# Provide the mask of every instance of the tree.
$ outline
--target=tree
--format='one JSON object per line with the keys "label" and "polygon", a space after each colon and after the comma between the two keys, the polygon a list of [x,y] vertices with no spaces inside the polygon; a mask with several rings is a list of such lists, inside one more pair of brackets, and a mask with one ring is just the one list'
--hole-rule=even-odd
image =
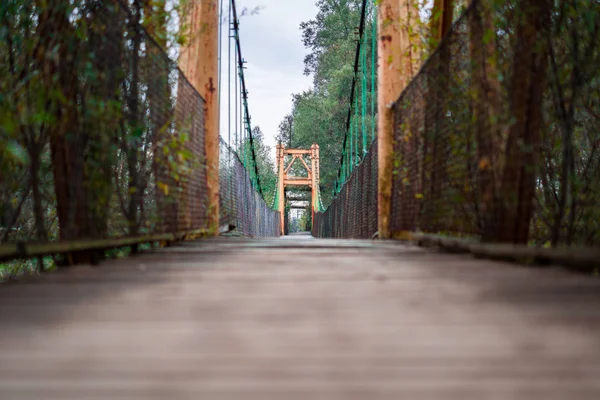
{"label": "tree", "polygon": [[245,138],[240,145],[239,155],[242,160],[246,159],[246,167],[252,181],[256,182],[256,175],[254,166],[256,161],[258,170],[262,192],[267,205],[271,207],[275,194],[275,190],[277,182],[277,177],[275,163],[273,159],[273,150],[264,143],[264,134],[258,125],[252,129],[252,134],[255,159],[253,158],[253,154],[249,138]]}

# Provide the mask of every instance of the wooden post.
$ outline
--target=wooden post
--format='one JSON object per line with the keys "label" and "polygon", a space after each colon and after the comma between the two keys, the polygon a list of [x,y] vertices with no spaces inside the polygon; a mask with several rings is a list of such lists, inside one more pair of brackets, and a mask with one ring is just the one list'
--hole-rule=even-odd
{"label": "wooden post", "polygon": [[312,144],[311,149],[310,157],[311,155],[311,169],[310,173],[311,179],[311,209],[312,213],[311,218],[311,222],[314,222],[315,210],[317,206],[317,188],[318,190],[317,184],[316,165],[317,153],[316,144]]}
{"label": "wooden post", "polygon": [[390,225],[391,209],[394,137],[393,116],[392,106],[399,96],[403,88],[402,81],[402,48],[400,26],[398,21],[400,14],[400,2],[396,0],[382,0],[379,6],[378,23],[378,116],[378,224],[379,238],[387,240],[390,236]]}
{"label": "wooden post", "polygon": [[218,0],[193,0],[187,5],[188,43],[181,53],[180,66],[183,72],[206,102],[204,127],[207,174],[209,222],[208,230],[214,235],[218,235],[219,215],[219,116],[218,93],[218,28],[219,24],[218,7]]}
{"label": "wooden post", "polygon": [[[320,187],[319,189],[320,181],[320,149],[319,145],[315,143],[314,145],[315,147],[315,155],[314,159],[315,165],[313,172],[315,179],[316,196],[316,200],[318,203],[319,199],[318,193],[319,194],[320,192]],[[320,207],[320,203],[316,206]]]}
{"label": "wooden post", "polygon": [[415,0],[381,0],[379,5],[378,24],[379,33],[378,44],[378,155],[378,228],[379,238],[388,239],[393,236],[390,230],[392,191],[394,144],[394,120],[393,105],[418,70],[421,61],[417,42],[418,38],[415,34],[419,18],[417,11],[417,4]]}
{"label": "wooden post", "polygon": [[434,45],[438,46],[441,41],[451,27],[453,18],[454,0],[435,0],[432,11],[432,17],[430,23],[430,30]]}
{"label": "wooden post", "polygon": [[284,235],[285,229],[284,225],[285,199],[285,188],[284,184],[285,172],[285,159],[284,146],[281,144],[277,144],[277,155],[278,177],[278,188],[277,190],[279,195],[278,200],[278,210],[280,213],[280,221],[281,235]]}

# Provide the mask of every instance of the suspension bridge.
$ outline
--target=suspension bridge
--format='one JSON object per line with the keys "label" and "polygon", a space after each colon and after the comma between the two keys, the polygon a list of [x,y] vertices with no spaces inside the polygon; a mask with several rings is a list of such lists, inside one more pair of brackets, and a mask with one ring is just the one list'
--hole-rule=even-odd
{"label": "suspension bridge", "polygon": [[[0,292],[0,398],[5,399],[441,399],[596,399],[600,394],[600,207],[600,40],[600,11],[594,2],[521,0],[456,2],[435,0],[427,24],[412,0],[357,0],[352,80],[348,82],[345,124],[338,133],[336,175],[321,173],[332,146],[317,136],[304,149],[280,143],[275,147],[275,169],[270,182],[251,119],[251,99],[237,1],[202,0],[186,2],[179,11],[185,41],[169,31],[165,2],[112,0],[14,1],[0,6],[0,52],[3,56],[0,105],[0,264],[3,281]],[[289,236],[290,209],[305,210],[311,232]],[[420,55],[415,44],[426,30],[428,51]]]}

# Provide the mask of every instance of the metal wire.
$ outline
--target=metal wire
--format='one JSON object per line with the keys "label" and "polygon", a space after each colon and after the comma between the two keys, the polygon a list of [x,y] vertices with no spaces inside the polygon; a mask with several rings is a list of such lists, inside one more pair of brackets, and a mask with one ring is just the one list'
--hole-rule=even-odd
{"label": "metal wire", "polygon": [[232,225],[235,231],[247,236],[256,237],[272,237],[280,235],[280,213],[271,209],[260,194],[254,188],[249,174],[237,154],[225,141],[221,140],[220,146],[221,150],[220,165],[220,182],[221,214],[220,221],[221,225]]}
{"label": "metal wire", "polygon": [[366,156],[354,171],[346,183],[324,213],[315,213],[312,229],[313,236],[321,238],[371,238],[377,231],[377,188],[378,176],[377,143],[373,142]]}
{"label": "metal wire", "polygon": [[[313,235],[317,237],[360,238],[370,238],[377,230],[377,147],[374,141],[376,117],[375,104],[376,90],[375,86],[376,42],[375,27],[371,32],[370,44],[366,35],[368,6],[371,5],[371,24],[376,25],[376,5],[368,0],[363,0],[361,10],[361,17],[355,56],[354,71],[347,121],[338,175],[334,191],[334,199],[325,212],[315,213],[312,229]],[[368,62],[368,53],[373,60]],[[369,103],[371,110],[367,113]],[[325,208],[320,205],[319,211]],[[372,46],[370,52],[368,45]],[[371,75],[369,80],[369,67]]]}
{"label": "metal wire", "polygon": [[[391,233],[396,238],[415,231],[499,242],[549,247],[600,245],[600,86],[600,71],[596,66],[600,61],[600,9],[592,2],[564,1],[557,10],[552,2],[510,1],[500,4],[491,0],[473,1],[394,105],[394,134]],[[368,175],[364,161],[353,173],[353,137],[357,130],[350,125],[349,151],[344,147],[337,196],[324,214],[316,214],[313,233],[320,237],[366,237],[377,228],[363,221],[364,215],[371,216],[376,208],[376,198],[361,199],[360,193],[373,194],[376,175]],[[373,159],[374,146],[366,157]]]}
{"label": "metal wire", "polygon": [[395,104],[394,171],[391,226],[392,233],[417,231],[478,239],[488,242],[507,242],[539,246],[600,245],[600,156],[600,102],[600,74],[596,66],[600,59],[600,12],[597,6],[575,1],[564,1],[561,9],[552,10],[552,4],[534,2],[527,7],[513,7],[517,3],[510,1],[500,5],[490,0],[474,1]]}
{"label": "metal wire", "polygon": [[[133,2],[76,0],[69,2],[54,1],[39,9],[36,2],[25,0],[14,6],[0,8],[0,22],[5,29],[0,30],[0,56],[7,61],[0,64],[0,154],[0,243],[89,240],[208,229],[208,198],[204,124],[205,102],[162,48],[142,27],[143,3]],[[237,158],[223,173],[230,174],[233,191],[243,186],[244,211],[239,224],[245,233],[258,236],[268,234],[277,235],[278,223],[268,222],[275,216],[262,209],[261,198],[248,182],[248,176]],[[79,251],[70,255],[69,263],[87,262],[105,252]],[[228,216],[234,213],[239,204],[230,199],[225,209]],[[34,49],[54,49],[42,53]],[[41,260],[39,264],[48,265],[49,260]]]}
{"label": "metal wire", "polygon": [[[220,224],[235,228],[235,233],[253,237],[276,236],[280,234],[279,214],[271,209],[265,202],[262,191],[255,146],[256,142],[252,136],[248,100],[239,35],[239,24],[235,1],[229,0],[228,13],[227,17],[222,19],[228,22],[229,28],[227,51],[227,89],[227,142],[221,136],[220,171]],[[231,106],[235,107],[234,115],[235,147],[231,140],[232,117]],[[231,94],[232,63],[234,67],[235,93]],[[238,144],[238,122],[240,127],[241,137]],[[241,90],[240,103],[238,101],[238,85]],[[235,49],[232,55],[232,43]],[[238,116],[238,104],[241,110]],[[239,158],[242,153],[243,161]],[[241,130],[243,124],[245,129]],[[232,96],[234,100],[232,105]]]}
{"label": "metal wire", "polygon": [[[142,10],[133,5],[128,10],[118,2],[86,2],[82,1],[37,11],[32,2],[29,9],[38,12],[38,18],[27,20],[27,16],[13,16],[11,26],[17,40],[33,45],[15,46],[2,37],[3,60],[13,56],[15,72],[2,74],[10,85],[26,87],[33,78],[36,82],[36,95],[46,100],[40,108],[27,100],[31,93],[24,92],[14,98],[15,106],[24,109],[28,115],[40,115],[47,120],[42,125],[33,119],[21,119],[13,134],[2,129],[2,142],[18,149],[28,149],[25,164],[11,163],[3,166],[0,195],[3,208],[2,242],[12,241],[88,239],[205,228],[207,221],[206,171],[202,163],[205,157],[204,130],[204,101],[160,47],[141,26]],[[55,48],[64,58],[47,55],[27,64],[35,55],[30,53],[36,46]],[[85,40],[75,33],[81,18],[86,18],[89,26]],[[1,110],[11,112],[12,105],[3,101]],[[65,57],[75,51],[79,57]],[[16,203],[19,207],[5,206]],[[28,132],[24,136],[15,132]]]}

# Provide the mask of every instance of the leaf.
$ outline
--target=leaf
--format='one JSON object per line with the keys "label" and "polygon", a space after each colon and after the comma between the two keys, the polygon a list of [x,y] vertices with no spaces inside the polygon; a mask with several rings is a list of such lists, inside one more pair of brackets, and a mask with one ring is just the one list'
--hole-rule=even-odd
{"label": "leaf", "polygon": [[491,29],[488,29],[484,34],[483,39],[483,43],[486,44],[490,43],[492,39],[493,39],[495,35],[495,31]]}
{"label": "leaf", "polygon": [[157,184],[158,188],[162,191],[165,196],[168,196],[169,192],[169,186],[166,184],[162,182],[157,182]]}
{"label": "leaf", "polygon": [[479,162],[478,166],[480,170],[484,170],[488,169],[491,165],[490,161],[487,157],[483,157]]}
{"label": "leaf", "polygon": [[144,130],[144,128],[142,127],[137,127],[131,131],[131,136],[133,139],[138,139],[142,137]]}
{"label": "leaf", "polygon": [[6,151],[13,159],[13,160],[22,165],[29,165],[29,157],[25,148],[15,141],[9,141],[6,147]]}

